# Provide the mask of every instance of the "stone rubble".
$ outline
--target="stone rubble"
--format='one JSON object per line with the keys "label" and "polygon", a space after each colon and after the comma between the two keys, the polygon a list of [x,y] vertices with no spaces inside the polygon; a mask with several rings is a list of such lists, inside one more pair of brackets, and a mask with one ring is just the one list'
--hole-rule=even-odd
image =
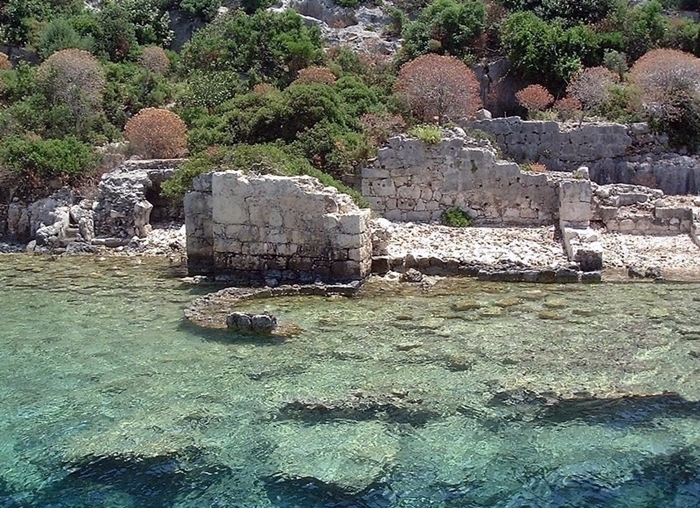
{"label": "stone rubble", "polygon": [[428,224],[400,223],[392,223],[393,231],[392,238],[387,250],[389,256],[397,258],[411,254],[415,257],[428,256],[457,259],[466,264],[477,263],[488,265],[496,265],[500,262],[519,263],[533,267],[555,267],[568,264],[568,260],[552,226],[526,228],[516,227],[490,227],[454,228],[437,224]]}

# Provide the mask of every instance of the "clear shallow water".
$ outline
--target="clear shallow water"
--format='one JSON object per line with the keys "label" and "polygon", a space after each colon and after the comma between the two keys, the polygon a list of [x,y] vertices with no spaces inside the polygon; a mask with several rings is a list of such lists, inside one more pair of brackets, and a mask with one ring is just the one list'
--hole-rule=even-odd
{"label": "clear shallow water", "polygon": [[[47,259],[24,256],[1,256],[0,267],[0,507],[494,507],[503,508],[568,507],[699,507],[700,495],[700,286],[695,284],[618,284],[558,286],[488,284],[465,280],[442,282],[429,291],[372,286],[358,299],[292,298],[246,303],[247,310],[269,310],[304,329],[296,338],[267,341],[196,329],[182,319],[182,309],[204,289],[182,285],[168,266],[125,259]],[[290,410],[289,401],[323,402],[337,410]],[[396,407],[376,411],[361,402],[389,397]]]}

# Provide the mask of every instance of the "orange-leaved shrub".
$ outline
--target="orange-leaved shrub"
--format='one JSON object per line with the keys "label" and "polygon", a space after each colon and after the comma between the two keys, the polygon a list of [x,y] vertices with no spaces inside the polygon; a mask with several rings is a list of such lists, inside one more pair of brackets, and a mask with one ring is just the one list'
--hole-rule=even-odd
{"label": "orange-leaved shrub", "polygon": [[309,84],[318,83],[331,85],[336,81],[336,77],[327,67],[317,66],[310,66],[299,71],[296,78],[291,84]]}
{"label": "orange-leaved shrub", "polygon": [[610,90],[611,86],[619,81],[619,76],[605,67],[598,66],[584,69],[574,75],[567,88],[567,93],[571,96],[579,100],[583,107],[588,110],[593,110],[601,106],[608,101],[610,94]]}
{"label": "orange-leaved shrub", "polygon": [[582,112],[582,103],[575,97],[568,96],[555,101],[552,107],[556,112],[561,120],[571,120],[577,117]]}
{"label": "orange-leaved shrub", "polygon": [[175,158],[183,156],[186,152],[187,142],[187,130],[185,124],[178,115],[168,110],[155,108],[144,108],[126,123],[124,131],[125,140],[129,141],[132,150],[139,156],[149,158]]}
{"label": "orange-leaved shrub", "polygon": [[393,91],[404,98],[412,114],[423,122],[440,122],[445,118],[456,120],[460,118],[473,116],[481,106],[479,83],[473,71],[456,57],[427,54],[405,63],[400,69]]}
{"label": "orange-leaved shrub", "polygon": [[381,112],[377,113],[365,113],[359,120],[363,133],[367,139],[372,145],[377,146],[384,143],[391,136],[400,132],[405,129],[406,124],[403,118],[399,115],[392,114],[388,112]]}
{"label": "orange-leaved shrub", "polygon": [[12,69],[12,65],[10,60],[7,54],[0,52],[0,70],[7,70]]}
{"label": "orange-leaved shrub", "polygon": [[165,51],[160,46],[150,46],[145,48],[138,61],[140,65],[150,72],[158,74],[166,74],[170,67],[170,61]]}
{"label": "orange-leaved shrub", "polygon": [[545,173],[549,170],[548,169],[545,164],[537,163],[533,163],[529,165],[529,171],[536,173]]}
{"label": "orange-leaved shrub", "polygon": [[700,59],[689,53],[671,49],[656,49],[645,54],[634,64],[630,71],[630,78],[633,83],[640,87],[644,94],[645,98],[651,98],[655,100],[663,99],[663,95],[678,93],[697,93],[700,89]]}
{"label": "orange-leaved shrub", "polygon": [[78,120],[101,111],[103,94],[106,82],[101,64],[95,57],[86,51],[72,48],[58,51],[54,53],[40,65],[37,74],[37,82],[42,85],[48,98],[66,104]]}
{"label": "orange-leaved shrub", "polygon": [[528,113],[545,110],[545,109],[554,102],[554,98],[550,92],[544,87],[538,84],[533,84],[522,89],[515,94],[519,104],[523,107],[528,110]]}
{"label": "orange-leaved shrub", "polygon": [[260,84],[256,84],[253,88],[253,92],[258,95],[265,95],[276,90],[276,89],[273,84],[265,83],[258,83]]}
{"label": "orange-leaved shrub", "polygon": [[657,49],[646,53],[635,63],[630,71],[630,81],[641,90],[643,105],[654,129],[666,132],[669,136],[671,145],[684,146],[700,150],[700,59],[689,53],[668,49]]}

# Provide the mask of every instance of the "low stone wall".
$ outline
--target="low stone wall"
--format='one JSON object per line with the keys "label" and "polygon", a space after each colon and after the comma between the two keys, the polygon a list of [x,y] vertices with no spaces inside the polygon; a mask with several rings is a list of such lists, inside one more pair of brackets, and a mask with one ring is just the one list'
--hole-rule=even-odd
{"label": "low stone wall", "polygon": [[370,211],[358,208],[348,196],[326,187],[312,177],[289,177],[245,175],[241,172],[229,171],[200,176],[194,183],[194,190],[187,194],[185,201],[189,274],[212,274],[240,284],[266,283],[273,286],[283,282],[312,282],[317,279],[331,281],[362,279],[370,273],[371,264]]}
{"label": "low stone wall", "polygon": [[638,186],[622,184],[596,186],[592,199],[592,220],[602,222],[609,231],[630,234],[659,235],[666,235],[689,234],[693,221],[693,209],[694,205],[691,200],[680,197],[666,197],[661,190]]}
{"label": "low stone wall", "polygon": [[390,220],[407,221],[437,221],[443,212],[452,207],[458,207],[483,224],[552,224],[558,215],[559,203],[556,186],[563,175],[541,174],[521,170],[517,164],[499,160],[488,142],[470,139],[455,133],[433,145],[402,135],[389,139],[386,147],[380,149],[374,162],[362,171],[362,192],[373,210]]}

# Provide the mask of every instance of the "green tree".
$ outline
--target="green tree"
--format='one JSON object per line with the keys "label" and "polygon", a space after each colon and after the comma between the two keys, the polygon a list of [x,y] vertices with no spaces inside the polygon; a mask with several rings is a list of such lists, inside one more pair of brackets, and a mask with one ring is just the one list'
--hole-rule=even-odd
{"label": "green tree", "polygon": [[206,22],[209,22],[215,18],[221,5],[221,0],[181,0],[179,4],[179,8],[193,18],[199,19]]}
{"label": "green tree", "polygon": [[568,0],[500,0],[501,4],[511,11],[530,11],[545,20],[551,20],[558,19],[563,21],[566,26],[572,26],[581,23],[596,23],[607,17],[618,5],[618,0],[578,0],[574,1]]}
{"label": "green tree", "polygon": [[486,10],[483,3],[477,1],[435,0],[422,10],[417,20],[406,24],[403,31],[403,59],[408,60],[429,52],[434,48],[440,53],[445,53],[463,58],[468,54],[471,45],[476,37],[483,33],[486,26]]}
{"label": "green tree", "polygon": [[597,66],[602,62],[603,44],[597,34],[588,26],[578,25],[565,29],[559,22],[547,22],[531,12],[518,12],[509,16],[501,27],[501,35],[503,50],[510,60],[513,69],[529,81],[539,81],[545,83],[553,90],[560,90],[570,78],[584,66]]}
{"label": "green tree", "polygon": [[251,16],[239,11],[219,17],[196,34],[183,50],[182,61],[184,68],[189,71],[197,69],[208,71],[233,71],[246,74],[255,81],[268,81],[283,86],[291,82],[299,70],[322,61],[321,41],[318,30],[307,28],[302,19],[296,12],[288,10],[281,13],[259,11]]}

